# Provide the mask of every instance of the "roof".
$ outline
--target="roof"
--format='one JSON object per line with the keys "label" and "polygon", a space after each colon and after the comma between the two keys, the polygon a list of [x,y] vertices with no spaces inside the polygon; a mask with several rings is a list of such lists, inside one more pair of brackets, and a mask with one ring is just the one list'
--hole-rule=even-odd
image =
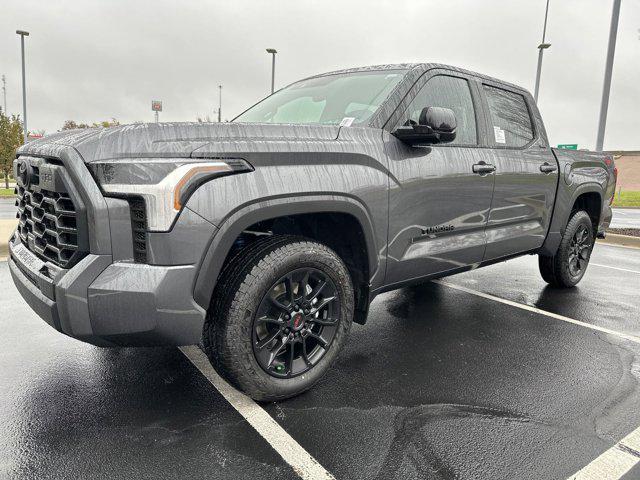
{"label": "roof", "polygon": [[473,76],[489,81],[499,83],[517,89],[527,91],[524,87],[487,75],[450,65],[435,63],[399,63],[397,64],[387,64],[358,67],[338,70],[314,75],[307,78],[313,78],[331,75],[350,73],[365,71],[404,70],[412,71],[414,74],[420,74],[432,69],[446,69]]}

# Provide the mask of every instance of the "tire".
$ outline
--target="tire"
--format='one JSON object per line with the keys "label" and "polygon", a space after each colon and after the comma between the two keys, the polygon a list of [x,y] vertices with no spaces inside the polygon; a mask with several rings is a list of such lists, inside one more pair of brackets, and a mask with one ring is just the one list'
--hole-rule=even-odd
{"label": "tire", "polygon": [[574,212],[566,227],[557,251],[554,256],[539,255],[539,268],[543,279],[552,286],[559,288],[570,288],[576,286],[585,274],[595,241],[594,230],[591,217],[583,210]]}
{"label": "tire", "polygon": [[275,235],[262,238],[241,249],[223,269],[214,293],[203,332],[204,349],[217,372],[243,392],[258,401],[274,401],[295,396],[312,387],[326,372],[337,357],[348,336],[354,314],[354,293],[350,275],[344,263],[336,253],[325,245],[299,237]]}

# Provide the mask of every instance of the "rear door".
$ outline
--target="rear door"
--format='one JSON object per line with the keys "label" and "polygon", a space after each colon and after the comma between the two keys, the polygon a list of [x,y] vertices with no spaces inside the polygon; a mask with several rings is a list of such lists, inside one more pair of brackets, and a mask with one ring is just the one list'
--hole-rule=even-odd
{"label": "rear door", "polygon": [[[390,171],[389,234],[386,283],[391,284],[476,264],[482,261],[485,248],[485,227],[491,203],[494,177],[492,173],[476,173],[478,164],[488,163],[487,149],[479,148],[485,136],[477,84],[472,77],[456,72],[440,69],[427,71],[416,83],[387,124],[383,133]],[[409,147],[389,133],[397,127],[410,121],[417,121],[421,110],[429,106],[444,107],[454,110],[458,126],[456,139],[453,143],[424,147]]]}
{"label": "rear door", "polygon": [[486,113],[492,157],[496,167],[494,192],[486,229],[487,243],[484,260],[491,260],[538,248],[543,244],[548,230],[554,203],[558,179],[557,163],[546,141],[546,136],[542,130],[542,122],[533,115],[536,111],[532,98],[528,93],[496,83],[483,82],[481,89]]}

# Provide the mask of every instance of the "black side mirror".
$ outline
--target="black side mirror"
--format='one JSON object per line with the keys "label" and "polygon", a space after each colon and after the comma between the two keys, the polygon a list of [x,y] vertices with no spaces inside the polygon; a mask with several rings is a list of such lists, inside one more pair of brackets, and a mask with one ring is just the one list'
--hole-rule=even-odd
{"label": "black side mirror", "polygon": [[441,107],[427,107],[421,110],[418,124],[404,125],[397,128],[392,134],[405,143],[409,145],[426,145],[451,142],[455,139],[457,126],[454,112],[450,109]]}

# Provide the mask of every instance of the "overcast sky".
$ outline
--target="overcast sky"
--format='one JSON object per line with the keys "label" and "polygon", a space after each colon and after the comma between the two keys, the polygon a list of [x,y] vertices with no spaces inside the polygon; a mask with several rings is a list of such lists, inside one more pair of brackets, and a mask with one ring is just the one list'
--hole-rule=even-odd
{"label": "overcast sky", "polygon": [[[53,1],[3,0],[0,6],[0,74],[6,74],[8,112],[21,113],[19,39],[14,31],[19,28],[32,32],[27,41],[28,123],[30,130],[57,131],[67,119],[89,123],[114,117],[123,122],[152,121],[151,99],[163,100],[162,121],[194,121],[198,116],[216,118],[219,84],[223,84],[223,119],[229,119],[270,92],[270,59],[264,48],[277,48],[276,87],[309,75],[347,67],[404,62],[438,62],[459,66],[507,80],[533,90],[538,46],[541,39],[545,0],[386,0],[234,0],[230,1],[100,0]],[[581,148],[594,148],[602,86],[612,0],[551,0],[547,37],[552,46],[545,54],[539,104],[552,143],[578,143]],[[605,149],[640,149],[640,0],[622,0]]]}

